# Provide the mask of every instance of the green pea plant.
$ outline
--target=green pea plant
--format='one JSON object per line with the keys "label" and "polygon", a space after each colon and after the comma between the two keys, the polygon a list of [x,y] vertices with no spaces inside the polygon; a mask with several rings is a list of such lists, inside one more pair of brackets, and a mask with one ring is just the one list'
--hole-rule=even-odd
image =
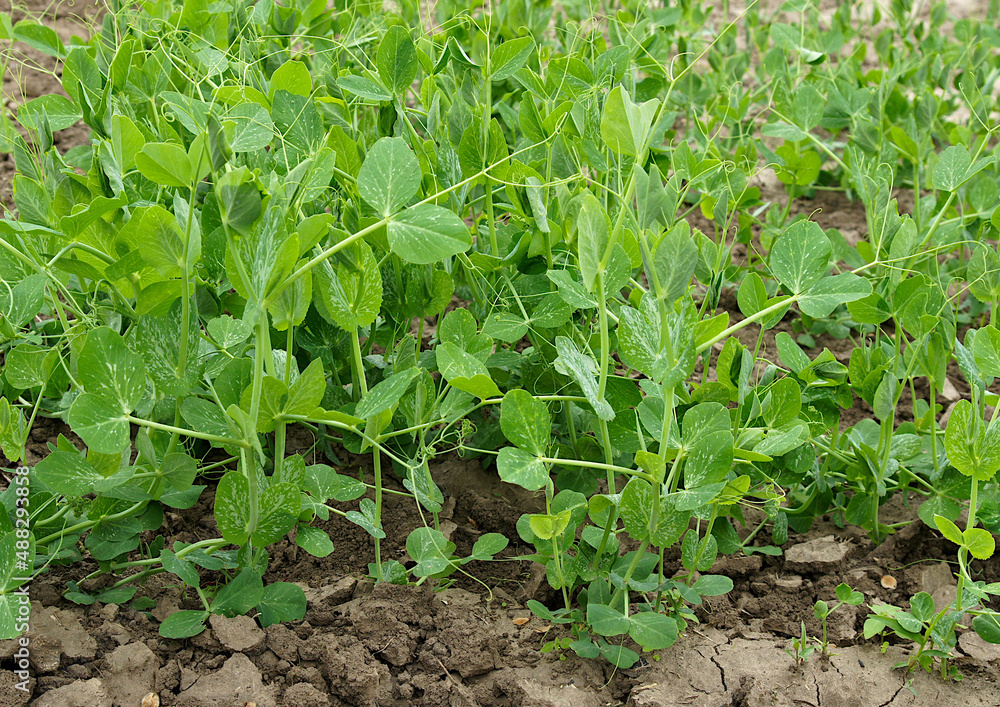
{"label": "green pea plant", "polygon": [[[329,520],[355,523],[372,538],[371,581],[448,586],[479,561],[540,562],[554,599],[528,602],[533,613],[561,629],[548,648],[631,667],[644,651],[666,650],[697,620],[705,599],[731,592],[733,580],[713,569],[722,555],[771,555],[826,513],[881,542],[902,525],[885,523],[879,509],[896,495],[921,500],[917,518],[960,546],[957,604],[937,615],[916,597],[908,610],[875,607],[865,635],[888,630],[917,643],[916,664],[945,663],[963,612],[983,639],[1000,643],[994,586],[975,579],[1000,527],[996,396],[989,388],[1000,373],[1000,283],[996,82],[1000,75],[996,15],[950,22],[942,1],[919,22],[910,1],[893,2],[886,17],[862,3],[841,2],[831,17],[808,0],[730,10],[729,5],[441,0],[435,4],[250,0],[151,0],[138,6],[112,2],[90,39],[63,40],[39,18],[0,16],[5,62],[26,46],[55,58],[63,93],[37,97],[0,116],[0,149],[14,160],[13,208],[0,221],[0,448],[11,463],[27,460],[26,440],[44,418],[65,424],[44,455],[0,495],[0,637],[17,636],[18,588],[52,566],[91,562],[67,588],[67,599],[150,605],[140,589],[151,576],[167,572],[183,584],[187,606],[159,624],[162,636],[180,639],[200,634],[210,615],[253,614],[263,626],[305,617],[303,590],[268,574],[274,544],[288,541],[319,558],[334,552]],[[517,521],[517,539],[487,531],[464,557],[442,529],[437,465],[448,454],[476,460],[543,504]],[[812,200],[831,190],[863,207],[865,233],[852,238],[812,217]],[[164,516],[210,502],[218,534],[192,543],[164,539]],[[385,494],[403,498],[423,520],[404,540],[405,558],[386,551]],[[954,361],[973,388],[942,426],[940,402]],[[848,360],[811,346],[828,333],[855,344]],[[62,151],[54,134],[83,121],[90,141]],[[825,629],[828,614],[861,595],[841,584],[836,605],[816,604]],[[857,400],[873,414],[849,426],[840,417]],[[757,186],[768,169],[781,186],[776,197]],[[813,651],[803,627],[796,660]],[[898,413],[908,391],[914,419]],[[511,540],[534,551],[515,557]]]}
{"label": "green pea plant", "polygon": [[[978,526],[977,513],[980,507],[978,500],[980,483],[992,481],[1000,467],[1000,430],[995,412],[988,422],[983,419],[987,387],[1000,369],[996,366],[1000,331],[991,325],[966,335],[965,344],[957,343],[962,371],[973,387],[972,401],[962,399],[953,409],[946,431],[944,443],[951,464],[972,482],[965,530],[960,529],[952,519],[936,513],[933,518],[934,525],[946,539],[958,547],[956,599],[938,611],[932,597],[924,591],[911,598],[909,611],[890,605],[877,605],[865,623],[864,634],[869,637],[887,630],[902,638],[915,641],[917,647],[905,665],[911,669],[918,666],[930,671],[938,659],[942,678],[961,679],[961,674],[951,662],[957,639],[956,630],[969,614],[975,632],[989,642],[1000,642],[1000,614],[986,606],[992,597],[1000,595],[1000,584],[973,580],[970,558],[983,561],[990,559],[996,551],[995,539],[989,531]],[[996,395],[989,395],[996,402]]]}

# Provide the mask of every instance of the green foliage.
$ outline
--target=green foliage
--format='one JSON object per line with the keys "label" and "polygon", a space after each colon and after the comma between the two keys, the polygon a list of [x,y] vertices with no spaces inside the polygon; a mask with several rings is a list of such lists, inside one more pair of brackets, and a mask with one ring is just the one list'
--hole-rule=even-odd
{"label": "green foliage", "polygon": [[[19,586],[9,558],[24,559],[31,576],[83,550],[116,580],[98,596],[69,587],[73,601],[127,601],[149,573],[168,571],[197,596],[203,608],[176,612],[159,626],[165,638],[196,636],[211,616],[253,612],[264,626],[303,618],[306,598],[292,583],[264,583],[270,546],[286,537],[319,558],[338,543],[312,522],[338,514],[373,536],[375,581],[446,585],[471,562],[495,559],[512,539],[486,532],[464,558],[440,529],[436,458],[450,452],[477,456],[504,481],[544,497],[544,509],[520,518],[516,530],[564,604],[558,611],[531,603],[533,612],[570,630],[549,647],[630,667],[642,652],[668,649],[695,618],[692,607],[732,589],[732,579],[711,572],[719,555],[772,553],[827,513],[880,541],[899,527],[880,522],[880,507],[896,494],[924,496],[918,517],[957,546],[958,599],[941,612],[918,594],[907,609],[879,605],[864,626],[868,638],[887,630],[919,645],[909,666],[947,665],[962,611],[983,639],[1000,643],[997,614],[986,607],[998,588],[975,581],[969,563],[992,557],[1000,524],[1000,427],[995,382],[1000,376],[999,166],[989,99],[998,67],[995,30],[971,18],[942,33],[943,11],[917,23],[901,17],[871,42],[854,3],[842,3],[830,18],[804,3],[794,27],[754,7],[726,26],[712,8],[564,7],[525,14],[506,5],[486,22],[480,5],[438,4],[433,35],[408,6],[376,13],[364,2],[331,9],[156,0],[113,10],[91,39],[65,45],[40,18],[0,19],[0,38],[57,58],[65,95],[39,96],[0,121],[0,149],[13,159],[15,213],[0,221],[0,345],[3,353],[0,450],[16,462],[39,415],[64,419],[87,451],[60,437],[45,458],[0,497],[0,638],[19,634]],[[382,557],[385,459],[426,522],[405,539],[411,567]],[[212,483],[219,535],[188,545],[141,542],[162,525],[165,509],[191,508]],[[841,192],[865,212],[857,240],[794,212],[821,190]],[[341,451],[371,454],[371,474],[304,461]],[[862,596],[844,584],[813,609],[822,623],[842,605],[860,605]],[[307,424],[317,440],[310,454],[287,454],[288,426]],[[52,135],[83,120],[90,142],[63,154]],[[941,422],[954,362],[970,390]],[[821,335],[858,341],[848,357],[811,349]],[[764,199],[754,183],[763,169],[773,170],[784,193]],[[858,397],[874,414],[842,430],[841,414]],[[804,627],[791,652],[800,663],[813,651]],[[679,544],[681,573],[668,573],[666,551]],[[900,191],[912,192],[912,213],[900,214]],[[914,419],[897,414],[908,390]],[[739,322],[717,305],[735,299]]]}

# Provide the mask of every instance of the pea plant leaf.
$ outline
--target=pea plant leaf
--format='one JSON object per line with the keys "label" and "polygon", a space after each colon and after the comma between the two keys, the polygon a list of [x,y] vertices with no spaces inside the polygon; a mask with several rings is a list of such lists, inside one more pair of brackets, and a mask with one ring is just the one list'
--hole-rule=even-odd
{"label": "pea plant leaf", "polygon": [[379,46],[375,62],[382,82],[397,96],[401,95],[409,88],[415,79],[418,65],[416,50],[407,30],[402,25],[393,25],[385,34]]}
{"label": "pea plant leaf", "polygon": [[534,491],[545,487],[549,479],[548,473],[544,465],[537,456],[516,447],[503,447],[500,451],[497,462],[499,475],[503,481],[520,486],[530,491]]}
{"label": "pea plant leaf", "polygon": [[583,198],[577,220],[579,266],[584,285],[589,292],[593,293],[598,275],[607,249],[609,237],[605,213],[597,199],[590,194],[586,194]]}
{"label": "pea plant leaf", "polygon": [[489,79],[493,81],[502,81],[509,78],[524,65],[534,48],[534,43],[531,37],[520,37],[502,43],[494,50],[491,56],[488,69],[489,73]]}
{"label": "pea plant leaf", "polygon": [[371,324],[377,316],[383,300],[383,285],[375,257],[369,245],[363,242],[357,242],[351,245],[354,252],[356,263],[333,262],[324,259],[313,271],[313,301],[319,314],[328,321],[349,332]]}
{"label": "pea plant leaf", "polygon": [[770,255],[770,263],[773,274],[793,295],[801,294],[817,283],[827,272],[832,246],[820,226],[810,221],[799,221],[789,227],[775,243]]}
{"label": "pea plant leaf", "polygon": [[454,212],[431,204],[422,204],[410,208],[395,215],[387,226],[389,244],[393,252],[409,263],[426,264],[440,261],[469,249],[472,244],[472,238],[468,228]]}
{"label": "pea plant leaf", "polygon": [[615,415],[614,411],[605,399],[599,396],[598,382],[595,378],[597,366],[593,359],[585,354],[581,353],[573,341],[565,337],[556,338],[556,346],[558,354],[555,364],[557,370],[570,377],[579,385],[588,401],[600,419],[609,420],[613,419]]}
{"label": "pea plant leaf", "polygon": [[660,103],[659,99],[651,99],[641,104],[636,104],[622,86],[616,86],[610,93],[603,109],[600,128],[602,138],[611,150],[619,154],[636,157],[648,147],[653,119],[657,113]]}
{"label": "pea plant leaf", "polygon": [[1000,468],[1000,425],[994,424],[987,426],[968,400],[961,400],[956,404],[948,421],[945,431],[945,447],[950,463],[964,475],[974,477],[980,481],[990,481]]}
{"label": "pea plant leaf", "polygon": [[358,174],[357,186],[361,196],[380,216],[387,217],[399,210],[419,189],[421,178],[420,167],[415,156],[402,138],[387,138],[380,139],[371,147]]}
{"label": "pea plant leaf", "polygon": [[551,423],[545,403],[538,400],[525,390],[515,389],[507,392],[501,404],[501,428],[508,440],[524,450],[539,456],[543,455],[548,444],[551,434]]}

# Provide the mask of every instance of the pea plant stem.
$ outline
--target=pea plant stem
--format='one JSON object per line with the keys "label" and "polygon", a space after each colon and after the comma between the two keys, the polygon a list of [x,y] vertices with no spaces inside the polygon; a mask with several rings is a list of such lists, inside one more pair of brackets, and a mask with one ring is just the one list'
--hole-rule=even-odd
{"label": "pea plant stem", "polygon": [[149,420],[128,415],[126,419],[129,423],[172,434],[177,434],[193,438],[222,444],[238,446],[244,448],[249,448],[252,444],[245,440],[226,437],[184,428],[164,424]]}
{"label": "pea plant stem", "polygon": [[55,540],[93,527],[99,523],[128,517],[133,515],[145,506],[146,501],[141,501],[134,504],[128,508],[118,513],[103,515],[98,518],[86,520],[69,527],[61,529],[48,535],[36,540],[36,545],[43,546]]}
{"label": "pea plant stem", "polygon": [[[361,350],[359,332],[357,326],[351,331],[352,355],[352,363],[360,394],[356,399],[362,399],[368,394],[368,389]],[[381,528],[383,490],[382,485],[381,446],[373,444],[373,453],[372,451],[374,476],[375,514],[377,527]],[[381,558],[381,543],[379,538],[373,536],[375,557],[376,579],[382,582],[383,572]]]}

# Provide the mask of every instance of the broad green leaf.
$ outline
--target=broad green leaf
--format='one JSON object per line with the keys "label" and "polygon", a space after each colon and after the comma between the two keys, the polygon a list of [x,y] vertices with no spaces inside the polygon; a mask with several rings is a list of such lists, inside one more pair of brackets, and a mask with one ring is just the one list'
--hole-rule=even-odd
{"label": "broad green leaf", "polygon": [[389,223],[387,228],[389,245],[392,251],[409,263],[424,264],[439,262],[459,253],[465,252],[472,244],[472,239],[469,229],[455,212],[432,204],[422,204],[405,210],[395,215]]}
{"label": "broad green leaf", "polygon": [[542,540],[550,540],[562,534],[568,526],[572,516],[571,510],[567,509],[559,513],[553,514],[532,514],[529,519],[529,527],[536,537]]}
{"label": "broad green leaf", "polygon": [[801,294],[817,283],[827,272],[832,249],[830,242],[818,224],[810,221],[799,221],[789,227],[775,243],[770,255],[770,264],[775,277],[794,295]]}
{"label": "broad green leaf", "polygon": [[13,38],[22,42],[48,55],[59,58],[65,57],[65,48],[62,41],[56,31],[49,27],[38,23],[30,19],[24,19],[13,25]]}
{"label": "broad green leaf", "polygon": [[491,377],[486,367],[479,359],[463,350],[454,344],[445,342],[438,345],[436,352],[438,368],[444,378],[452,386],[483,399],[500,395],[500,391]]}
{"label": "broad green leaf", "polygon": [[196,588],[200,587],[200,580],[198,572],[194,564],[187,560],[182,558],[178,558],[175,553],[168,549],[163,549],[160,554],[160,559],[164,569],[180,578],[186,584],[190,587]]}
{"label": "broad green leaf", "polygon": [[981,301],[986,302],[1000,298],[1000,258],[994,248],[985,243],[979,243],[975,245],[972,258],[969,262],[967,277],[970,292]]}
{"label": "broad green leaf", "polygon": [[919,592],[910,599],[910,610],[912,614],[918,621],[925,622],[929,622],[936,612],[933,597],[926,592]]}
{"label": "broad green leaf", "polygon": [[364,495],[366,488],[362,482],[350,476],[338,474],[330,466],[323,464],[307,466],[305,486],[307,491],[320,503],[324,503],[328,500],[333,499],[339,502],[345,502],[355,500]]}
{"label": "broad green leaf", "polygon": [[972,626],[978,635],[984,640],[993,644],[1000,644],[1000,614],[991,611],[990,613],[976,616],[973,620]]}
{"label": "broad green leaf", "polygon": [[361,401],[355,410],[355,415],[361,418],[366,419],[376,416],[398,404],[399,400],[409,388],[414,379],[420,375],[420,368],[413,367],[393,374],[373,387]]}
{"label": "broad green leaf", "polygon": [[161,275],[166,278],[188,277],[201,254],[201,245],[200,229],[194,228],[189,233],[181,229],[174,215],[158,205],[154,205],[144,210],[138,227],[141,236],[137,244],[144,260]]}
{"label": "broad green leaf", "polygon": [[584,286],[589,292],[593,293],[598,275],[601,271],[603,260],[609,241],[608,227],[604,211],[597,199],[588,192],[583,198],[577,220],[577,232],[579,264]]}
{"label": "broad green leaf", "polygon": [[934,515],[934,522],[939,531],[943,534],[946,539],[960,546],[964,545],[964,538],[962,533],[954,522],[940,515]]}
{"label": "broad green leaf", "polygon": [[491,558],[504,550],[509,544],[509,540],[503,535],[499,533],[486,533],[476,540],[471,555],[477,558]]}
{"label": "broad green leaf", "polygon": [[661,174],[655,163],[651,163],[648,175],[637,163],[633,167],[633,176],[636,186],[637,215],[639,224],[642,228],[651,229],[654,223],[665,225],[671,221],[676,207],[676,200],[669,199],[661,178]]}
{"label": "broad green leaf", "polygon": [[99,453],[110,454],[121,452],[129,443],[129,426],[127,414],[116,400],[98,394],[84,392],[74,400],[67,416],[67,421],[70,426],[84,441],[90,448]]}
{"label": "broad green leaf", "polygon": [[[284,382],[271,376],[264,376],[262,381],[260,403],[255,428],[257,433],[268,433],[273,432],[277,423],[281,417],[287,397],[288,390]],[[252,402],[252,388],[247,388],[243,393],[240,403],[243,410],[250,410]]]}
{"label": "broad green leaf", "polygon": [[654,612],[646,611],[629,616],[629,635],[645,650],[650,651],[668,648],[676,642],[678,635],[677,623],[673,618]]}
{"label": "broad green leaf", "polygon": [[877,293],[873,292],[867,296],[848,303],[848,310],[855,321],[859,323],[877,325],[883,323],[893,315],[887,302]]}
{"label": "broad green leaf", "polygon": [[28,430],[24,415],[18,407],[12,407],[6,397],[0,397],[0,448],[7,459],[14,462],[22,459],[25,449],[25,444],[29,430]]}
{"label": "broad green leaf", "polygon": [[368,100],[383,102],[392,100],[392,94],[382,85],[366,77],[358,75],[341,76],[337,80],[337,85],[343,90]]}
{"label": "broad green leaf", "polygon": [[293,415],[308,415],[317,408],[322,400],[326,390],[326,381],[321,359],[314,359],[294,381],[288,389],[288,396],[282,410],[284,414]]}
{"label": "broad green leaf", "polygon": [[18,389],[25,389],[43,385],[47,381],[59,359],[58,350],[26,343],[19,345],[8,351],[5,362],[4,373],[8,383]]}
{"label": "broad green leaf", "polygon": [[994,424],[987,427],[968,400],[961,400],[955,406],[948,420],[945,432],[945,447],[949,460],[954,467],[967,476],[973,476],[981,481],[989,481],[1000,468],[1000,425]]}
{"label": "broad green leaf", "polygon": [[[666,497],[662,497],[658,521],[651,531],[650,540],[656,547],[668,548],[674,545],[682,536],[688,527],[692,509],[682,509]],[[702,507],[705,503],[698,503],[695,508]]]}
{"label": "broad green leaf", "polygon": [[710,433],[702,436],[693,444],[684,468],[685,489],[693,489],[720,482],[725,478],[732,466],[733,460],[733,444],[731,432],[726,431]]}
{"label": "broad green leaf", "polygon": [[972,345],[972,351],[981,373],[987,376],[1000,377],[1000,331],[994,325],[989,325],[978,330]]}
{"label": "broad green leaf", "polygon": [[[639,655],[630,649],[616,643],[610,644],[602,641],[598,647],[600,654],[604,658],[615,667],[623,670],[627,670],[634,666],[639,660]],[[585,643],[581,641],[576,643]],[[582,653],[579,654],[584,657]]]}
{"label": "broad green leaf", "polygon": [[418,191],[421,180],[421,170],[415,155],[402,138],[387,138],[381,139],[372,146],[358,174],[357,184],[360,195],[377,213],[384,217],[388,217],[400,209]]}
{"label": "broad green leaf", "polygon": [[529,176],[526,181],[525,189],[534,220],[539,230],[544,233],[550,233],[550,228],[548,218],[548,214],[544,196],[546,191],[539,179],[533,176]]}
{"label": "broad green leaf", "polygon": [[549,480],[549,475],[544,465],[536,456],[515,447],[503,447],[500,451],[497,464],[499,474],[502,480],[522,487],[530,491],[538,490],[546,486]]}
{"label": "broad green leaf", "polygon": [[221,347],[227,349],[245,342],[253,332],[252,326],[245,319],[236,319],[229,315],[223,315],[210,320],[207,325],[208,332]]}
{"label": "broad green leaf", "polygon": [[233,170],[219,178],[215,187],[220,213],[223,223],[238,234],[246,235],[253,234],[253,227],[262,213],[262,199],[257,187],[250,181],[251,176],[246,170]]}
{"label": "broad green leaf", "polygon": [[197,475],[197,463],[194,458],[183,452],[173,452],[165,456],[159,470],[162,475],[162,481],[166,483],[167,487],[174,492],[181,492],[187,490],[193,483]]}
{"label": "broad green leaf", "polygon": [[514,389],[507,392],[501,404],[501,427],[504,434],[510,442],[527,451],[539,456],[543,455],[551,437],[551,423],[546,405],[523,389]]}
{"label": "broad green leaf", "polygon": [[699,255],[697,247],[689,235],[690,227],[686,221],[681,221],[663,236],[656,248],[653,258],[656,295],[671,305],[679,298],[685,294],[698,261]]}
{"label": "broad green leaf", "polygon": [[196,317],[191,317],[187,334],[188,355],[182,370],[180,361],[181,335],[179,328],[182,320],[180,316],[181,302],[177,300],[169,313],[161,316],[143,315],[138,318],[133,329],[133,334],[128,343],[130,348],[144,360],[147,372],[159,391],[166,395],[182,395],[195,385],[200,376],[200,369],[204,362],[198,355],[198,347],[200,339],[200,328]]}
{"label": "broad green leaf", "polygon": [[205,623],[209,616],[208,612],[201,610],[180,610],[170,615],[160,624],[159,635],[171,639],[181,639],[193,637],[205,630]]}
{"label": "broad green leaf", "polygon": [[291,484],[284,483],[270,485],[260,496],[257,526],[250,537],[255,547],[265,547],[280,540],[295,526],[295,522],[299,515],[300,505],[299,489]]}
{"label": "broad green leaf", "polygon": [[652,99],[641,104],[635,104],[625,90],[619,85],[614,88],[609,95],[604,107],[601,120],[601,136],[608,147],[616,153],[636,157],[647,148],[652,128],[652,122],[657,113],[660,99]]}
{"label": "broad green leaf", "polygon": [[170,143],[159,142],[145,144],[135,158],[136,167],[143,176],[157,184],[169,187],[190,188],[194,175],[194,171],[187,153],[180,146]]}
{"label": "broad green leaf", "polygon": [[734,584],[731,578],[723,575],[702,575],[691,585],[691,589],[696,592],[701,596],[707,596],[711,597],[724,595],[732,591]]}
{"label": "broad green leaf", "polygon": [[226,473],[218,483],[215,501],[215,519],[223,538],[227,541],[236,545],[245,545],[250,536],[250,520],[249,516],[250,500],[250,487],[246,477],[243,472],[234,470]]}
{"label": "broad green leaf", "polygon": [[[35,472],[39,480],[53,492],[70,497],[82,497],[93,492],[93,486],[105,479],[81,454],[59,450],[49,454],[35,465]],[[124,447],[120,447],[115,451],[120,451]]]}
{"label": "broad green leaf", "polygon": [[413,572],[417,576],[428,576],[442,572],[451,565],[450,557],[454,551],[456,546],[447,540],[441,531],[427,527],[418,527],[409,534],[406,541],[406,549],[411,559],[419,563]]}
{"label": "broad green leaf", "polygon": [[276,91],[282,89],[296,95],[307,97],[312,93],[312,81],[307,65],[300,61],[289,60],[277,68],[271,76],[268,95],[268,100],[272,101]]}
{"label": "broad green leaf", "polygon": [[933,171],[933,177],[935,188],[946,191],[954,191],[968,180],[971,175],[970,170],[972,163],[972,158],[967,148],[961,145],[954,145],[947,148],[939,155]]}
{"label": "broad green leaf", "polygon": [[82,116],[78,109],[66,98],[57,94],[49,94],[33,99],[22,105],[17,109],[17,120],[22,126],[36,131],[41,129],[43,111],[49,124],[50,130],[57,131],[70,127],[80,120]]}
{"label": "broad green leaf", "polygon": [[341,262],[332,263],[326,259],[313,269],[313,300],[320,315],[328,321],[349,332],[373,323],[381,307],[383,294],[382,279],[375,257],[367,243],[357,241],[352,245],[359,265],[355,268]]}
{"label": "broad green leaf", "polygon": [[358,525],[375,538],[381,539],[386,537],[376,513],[376,508],[374,502],[367,498],[363,498],[359,503],[360,511],[349,511],[345,516],[346,519]]}
{"label": "broad green leaf", "polygon": [[129,350],[121,336],[108,327],[100,327],[90,331],[79,356],[77,376],[87,393],[101,396],[119,404],[121,412],[129,413],[137,405],[145,390],[146,378],[144,363],[142,357]]}
{"label": "broad green leaf", "polygon": [[264,589],[260,572],[252,567],[246,567],[217,594],[211,604],[211,612],[231,617],[248,613],[262,598]]}
{"label": "broad green leaf", "polygon": [[785,426],[769,430],[764,439],[755,446],[753,450],[755,453],[772,457],[779,456],[790,452],[808,441],[810,437],[808,426],[800,420],[795,420]]}
{"label": "broad green leaf", "polygon": [[793,101],[793,116],[797,125],[805,131],[809,131],[818,125],[822,117],[826,102],[823,96],[813,85],[806,83],[801,83],[797,89]]}
{"label": "broad green leaf", "polygon": [[300,586],[287,582],[275,582],[264,587],[259,601],[256,607],[259,613],[259,619],[263,628],[279,623],[299,621],[304,617],[307,607],[307,600],[304,592]]}
{"label": "broad green leaf", "polygon": [[629,619],[620,612],[606,605],[593,601],[588,604],[587,613],[587,624],[596,634],[608,637],[621,635],[627,633],[631,626]]}
{"label": "broad green leaf", "polygon": [[226,131],[230,147],[233,151],[239,153],[254,152],[265,149],[274,138],[275,127],[271,117],[266,108],[255,102],[247,102],[235,106],[227,111],[220,119]]}
{"label": "broad green leaf", "polygon": [[996,548],[995,541],[992,534],[987,530],[980,528],[970,528],[963,532],[963,544],[967,548],[974,558],[981,560],[988,560],[994,553]]}
{"label": "broad green leaf", "polygon": [[189,396],[185,397],[181,405],[181,414],[184,420],[191,428],[207,433],[220,436],[230,436],[230,429],[224,413],[217,404],[204,399]]}
{"label": "broad green leaf", "polygon": [[534,43],[531,37],[522,37],[511,40],[505,41],[494,49],[489,61],[489,79],[493,81],[502,81],[509,78],[524,65],[534,48]]}
{"label": "broad green leaf", "polygon": [[563,374],[571,377],[581,388],[585,396],[597,415],[603,420],[612,420],[615,416],[614,411],[605,399],[599,397],[598,383],[596,378],[597,368],[596,362],[590,357],[580,352],[575,343],[566,337],[559,336],[556,340],[556,345],[558,356],[555,362],[556,370]]}
{"label": "broad green leaf", "polygon": [[898,390],[898,381],[893,373],[886,372],[881,382],[876,390],[873,403],[873,411],[877,419],[881,421],[886,421],[894,414],[896,398]]}
{"label": "broad green leaf", "polygon": [[207,129],[208,117],[211,111],[211,106],[204,101],[171,91],[167,91],[160,94],[160,98],[169,112],[173,114],[182,125],[194,135],[198,135]]}
{"label": "broad green leaf", "polygon": [[630,537],[637,541],[646,540],[649,536],[649,526],[653,513],[654,489],[650,483],[640,478],[631,478],[623,490],[620,507],[620,516]]}
{"label": "broad green leaf", "polygon": [[296,533],[296,544],[315,557],[322,558],[326,557],[332,553],[334,549],[333,543],[328,533],[318,528],[304,525],[298,525]]}
{"label": "broad green leaf", "polygon": [[772,385],[765,400],[766,407],[763,416],[769,427],[774,428],[779,428],[791,422],[797,418],[801,408],[801,390],[797,382],[791,378],[782,378]]}
{"label": "broad green leaf", "polygon": [[514,343],[521,340],[527,332],[529,324],[524,318],[512,312],[492,312],[483,324],[483,333],[492,338],[508,343]]}
{"label": "broad green leaf", "polygon": [[271,112],[274,128],[278,135],[277,149],[273,152],[278,167],[287,173],[317,151],[322,144],[325,137],[322,118],[312,97],[301,96],[279,88],[274,94]]}
{"label": "broad green leaf", "polygon": [[375,62],[381,80],[395,96],[400,96],[408,90],[416,77],[417,67],[417,55],[413,42],[405,28],[400,25],[393,25],[385,34],[379,46]]}
{"label": "broad green leaf", "polygon": [[[12,327],[18,329],[25,325],[39,313],[43,306],[45,290],[48,280],[47,276],[42,274],[33,274],[21,279],[10,289],[5,287],[0,289],[0,325]],[[20,275],[13,275],[12,279],[17,280]]]}
{"label": "broad green leaf", "polygon": [[597,306],[597,301],[590,297],[587,291],[573,276],[571,270],[550,270],[546,273],[549,280],[556,284],[559,296],[568,304],[575,309],[589,309]]}
{"label": "broad green leaf", "polygon": [[872,287],[869,281],[851,273],[843,273],[838,275],[823,278],[799,296],[798,303],[800,308],[805,314],[817,318],[828,317],[838,305],[862,299],[872,294]]}

